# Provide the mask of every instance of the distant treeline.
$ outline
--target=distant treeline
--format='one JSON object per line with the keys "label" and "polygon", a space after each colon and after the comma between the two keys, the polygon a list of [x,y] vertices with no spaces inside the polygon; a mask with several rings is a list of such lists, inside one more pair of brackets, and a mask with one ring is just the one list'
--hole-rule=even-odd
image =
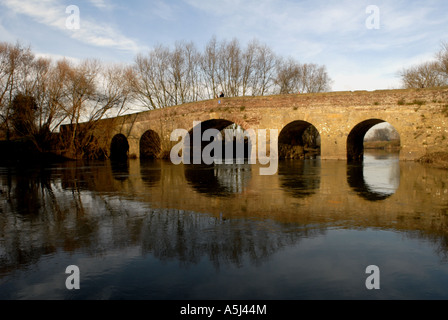
{"label": "distant treeline", "polygon": [[435,55],[435,59],[428,61],[405,68],[399,72],[402,82],[403,88],[426,88],[435,87],[448,86],[448,42],[442,42],[440,50]]}
{"label": "distant treeline", "polygon": [[[172,47],[158,45],[147,53],[137,55],[133,64],[105,64],[96,59],[88,59],[75,63],[68,59],[55,60],[36,56],[30,48],[19,43],[15,44],[0,42],[0,140],[30,139],[39,151],[46,152],[57,149],[74,158],[87,157],[95,158],[106,154],[99,147],[91,134],[100,119],[109,116],[117,116],[131,110],[154,109],[214,98],[222,92],[227,97],[316,92],[329,91],[331,81],[324,66],[300,63],[292,58],[283,58],[274,53],[271,48],[255,40],[243,48],[237,40],[219,42],[213,37],[201,52],[194,43],[178,42]],[[72,129],[63,139],[54,134],[61,124],[69,124]]]}
{"label": "distant treeline", "polygon": [[364,143],[364,149],[373,149],[400,150],[400,137],[398,133],[394,128],[390,127],[386,127],[384,128],[378,128],[374,130],[372,134],[365,138]]}

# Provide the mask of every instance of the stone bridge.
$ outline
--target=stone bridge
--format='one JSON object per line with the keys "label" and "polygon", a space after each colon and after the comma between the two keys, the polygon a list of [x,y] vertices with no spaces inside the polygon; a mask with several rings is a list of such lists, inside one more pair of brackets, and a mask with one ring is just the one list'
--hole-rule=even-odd
{"label": "stone bridge", "polygon": [[202,130],[213,128],[221,130],[232,124],[236,124],[247,130],[277,129],[279,134],[278,141],[289,146],[300,145],[300,136],[312,125],[320,135],[320,151],[321,159],[358,159],[362,157],[364,136],[371,127],[382,122],[387,122],[395,128],[400,136],[400,160],[414,160],[428,153],[448,150],[448,87],[431,89],[340,92],[253,97],[224,98],[193,103],[102,120],[94,134],[104,149],[110,151],[110,155],[119,154],[135,158],[143,157],[166,158],[173,146],[179,143],[169,140],[174,129],[184,129],[192,133],[193,122],[201,122]]}

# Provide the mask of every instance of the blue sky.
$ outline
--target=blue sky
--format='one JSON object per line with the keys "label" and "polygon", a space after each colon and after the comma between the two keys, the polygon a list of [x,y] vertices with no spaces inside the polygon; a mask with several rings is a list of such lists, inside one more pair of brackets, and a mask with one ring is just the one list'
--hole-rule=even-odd
{"label": "blue sky", "polygon": [[[0,40],[14,43],[18,41],[31,47],[36,54],[58,58],[65,57],[80,60],[84,58],[98,58],[106,62],[120,62],[131,63],[137,53],[144,53],[157,44],[173,45],[177,41],[193,41],[200,50],[214,35],[219,40],[230,40],[237,37],[243,46],[254,38],[270,47],[278,54],[285,57],[291,56],[299,61],[326,65],[329,74],[333,81],[333,90],[369,90],[398,88],[400,84],[397,72],[404,67],[432,59],[440,47],[441,41],[448,41],[448,0],[409,1],[392,0],[351,0],[331,1],[313,0],[309,1],[289,0],[132,0],[128,1],[106,0],[0,0]],[[79,8],[80,26],[79,30],[68,30],[66,22],[70,15],[65,9],[72,4]],[[366,28],[366,20],[374,13],[365,11],[370,4],[378,7],[379,29]]]}

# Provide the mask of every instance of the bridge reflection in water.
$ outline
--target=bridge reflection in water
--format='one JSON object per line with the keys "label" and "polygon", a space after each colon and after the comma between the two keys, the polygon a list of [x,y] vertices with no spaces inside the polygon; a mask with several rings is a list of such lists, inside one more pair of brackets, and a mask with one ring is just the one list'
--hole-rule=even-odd
{"label": "bridge reflection in water", "polygon": [[347,177],[348,183],[352,189],[365,199],[373,201],[386,199],[396,192],[400,183],[400,171],[399,154],[377,151],[366,154],[363,163],[350,163],[347,167]]}
{"label": "bridge reflection in water", "polygon": [[[448,298],[448,288],[443,283],[448,280],[447,247],[448,206],[447,171],[431,169],[415,163],[398,162],[396,156],[368,155],[361,164],[313,159],[298,161],[280,161],[277,175],[260,177],[258,165],[175,166],[168,162],[155,160],[130,160],[122,162],[96,162],[82,165],[72,163],[45,169],[14,170],[5,168],[0,171],[1,202],[0,229],[0,299],[34,298],[207,299],[236,299],[369,298],[369,292],[364,288],[365,268],[375,263],[381,267],[385,287],[374,297],[391,298]],[[65,290],[62,266],[78,264],[83,275],[83,290],[74,293]],[[414,283],[412,291],[406,288],[408,283]]]}

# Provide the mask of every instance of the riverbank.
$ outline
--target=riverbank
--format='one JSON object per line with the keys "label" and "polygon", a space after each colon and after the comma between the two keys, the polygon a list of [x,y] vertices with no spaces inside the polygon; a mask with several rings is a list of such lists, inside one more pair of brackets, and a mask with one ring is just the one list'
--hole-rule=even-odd
{"label": "riverbank", "polygon": [[400,148],[400,140],[393,140],[389,141],[368,141],[364,142],[364,149],[369,149],[386,150],[390,151],[399,150]]}
{"label": "riverbank", "polygon": [[434,153],[431,153],[424,156],[419,159],[418,158],[418,162],[426,164],[437,168],[448,169],[448,152],[438,152]]}
{"label": "riverbank", "polygon": [[0,141],[0,164],[9,166],[20,165],[27,165],[47,163],[52,163],[61,162],[69,159],[51,152],[40,152],[31,139],[19,139],[21,140],[7,141]]}

